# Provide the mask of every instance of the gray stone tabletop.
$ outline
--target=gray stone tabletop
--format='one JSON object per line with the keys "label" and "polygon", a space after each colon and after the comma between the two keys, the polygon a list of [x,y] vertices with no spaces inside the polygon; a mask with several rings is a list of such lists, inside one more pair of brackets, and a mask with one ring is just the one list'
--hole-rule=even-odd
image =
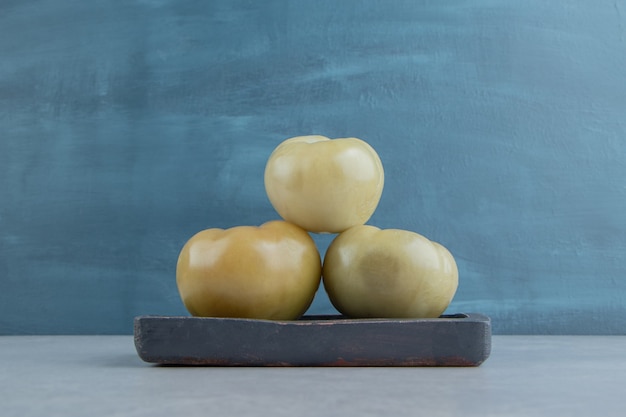
{"label": "gray stone tabletop", "polygon": [[5,417],[56,416],[204,416],[370,416],[384,415],[473,416],[622,416],[626,401],[624,390],[626,383],[626,336],[494,336],[491,356],[480,367],[458,368],[279,368],[187,367],[156,366],[142,362],[135,351],[132,336],[1,336],[0,341],[0,415]]}

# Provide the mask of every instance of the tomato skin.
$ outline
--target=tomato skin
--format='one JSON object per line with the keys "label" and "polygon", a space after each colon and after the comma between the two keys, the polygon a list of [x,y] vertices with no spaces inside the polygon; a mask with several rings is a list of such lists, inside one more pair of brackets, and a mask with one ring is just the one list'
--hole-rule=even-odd
{"label": "tomato skin", "polygon": [[458,285],[458,269],[452,254],[443,246],[411,231],[392,229],[382,230],[373,226],[363,225],[351,228],[336,237],[327,249],[323,266],[323,283],[330,300],[337,310],[345,315],[356,318],[432,318],[439,317],[449,305],[456,292]]}
{"label": "tomato skin", "polygon": [[321,279],[321,258],[314,241],[306,231],[295,225],[282,221],[272,221],[259,226],[239,226],[228,229],[208,229],[199,232],[187,241],[179,254],[176,272],[177,287],[184,305],[193,316],[289,320],[297,319],[307,310],[313,300]]}
{"label": "tomato skin", "polygon": [[384,186],[384,171],[382,163],[376,151],[363,140],[356,138],[344,138],[332,139],[318,135],[291,137],[277,146],[268,159],[264,175],[265,188],[270,202],[282,218],[314,233],[339,233],[353,226],[366,223],[377,208]]}

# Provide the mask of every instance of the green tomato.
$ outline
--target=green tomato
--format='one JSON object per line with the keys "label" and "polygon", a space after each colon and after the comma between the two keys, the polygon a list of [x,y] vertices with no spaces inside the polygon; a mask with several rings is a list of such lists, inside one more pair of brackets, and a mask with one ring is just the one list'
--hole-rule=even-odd
{"label": "green tomato", "polygon": [[452,254],[443,246],[411,231],[392,229],[382,230],[374,226],[362,225],[351,228],[337,236],[328,247],[323,264],[323,283],[330,300],[337,310],[345,315],[356,318],[434,318],[441,315],[454,297],[458,284],[458,269]]}
{"label": "green tomato", "polygon": [[331,139],[321,136],[302,136],[289,139],[281,143],[271,154],[266,165],[264,180],[266,191],[270,202],[282,218],[312,232],[319,233],[338,233],[356,225],[361,225],[368,221],[376,209],[382,194],[384,183],[384,171],[379,156],[371,146],[364,141],[356,138]]}
{"label": "green tomato", "polygon": [[314,241],[306,231],[295,225],[282,221],[271,221],[259,227],[239,226],[228,229],[208,229],[197,233],[185,244],[179,255],[176,272],[177,285],[182,301],[189,312],[194,316],[289,320],[297,319],[308,309],[318,289],[321,278],[321,258]]}

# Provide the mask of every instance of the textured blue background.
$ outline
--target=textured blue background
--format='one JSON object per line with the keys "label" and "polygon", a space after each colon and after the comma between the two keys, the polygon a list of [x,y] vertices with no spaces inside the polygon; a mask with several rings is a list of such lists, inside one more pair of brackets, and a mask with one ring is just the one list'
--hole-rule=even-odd
{"label": "textured blue background", "polygon": [[[175,287],[175,261],[184,242],[199,229],[261,223],[277,217],[265,195],[262,178],[265,162],[274,147],[285,138],[305,134],[361,137],[377,149],[386,168],[386,189],[370,225],[414,230],[447,246],[457,258],[461,284],[449,312],[478,311],[492,316],[494,333],[626,333],[626,4],[622,1],[301,1],[137,1],[0,0],[0,333],[130,333],[135,314],[186,314]],[[321,291],[310,313],[334,312]],[[319,248],[324,251],[332,236],[317,236]]]}

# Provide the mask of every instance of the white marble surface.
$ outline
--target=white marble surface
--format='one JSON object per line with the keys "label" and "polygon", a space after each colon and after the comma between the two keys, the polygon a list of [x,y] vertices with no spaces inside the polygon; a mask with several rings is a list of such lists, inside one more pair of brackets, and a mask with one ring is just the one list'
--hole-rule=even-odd
{"label": "white marble surface", "polygon": [[491,357],[478,368],[231,368],[163,367],[143,363],[135,353],[132,336],[1,336],[0,341],[0,415],[4,417],[54,416],[186,416],[269,416],[401,416],[405,415],[442,416],[623,416],[626,408],[626,336],[494,336]]}

